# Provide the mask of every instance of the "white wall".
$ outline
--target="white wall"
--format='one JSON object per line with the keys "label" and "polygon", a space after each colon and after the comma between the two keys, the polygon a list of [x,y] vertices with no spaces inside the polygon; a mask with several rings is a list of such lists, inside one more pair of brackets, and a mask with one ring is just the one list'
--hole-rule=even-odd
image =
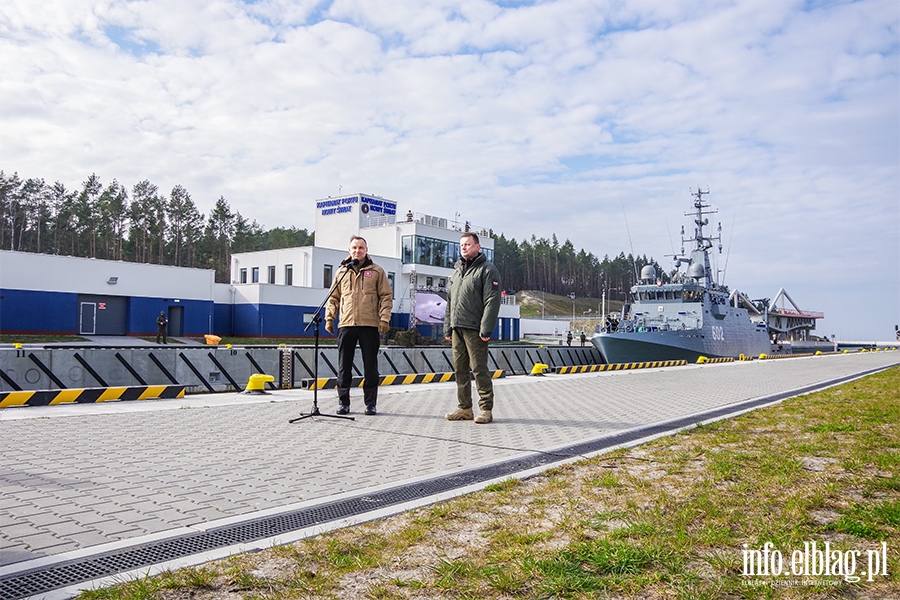
{"label": "white wall", "polygon": [[[0,288],[136,297],[170,297],[174,299],[213,300],[215,272],[211,270],[106,260],[9,251],[0,251]],[[115,285],[108,283],[111,277],[117,278]]]}

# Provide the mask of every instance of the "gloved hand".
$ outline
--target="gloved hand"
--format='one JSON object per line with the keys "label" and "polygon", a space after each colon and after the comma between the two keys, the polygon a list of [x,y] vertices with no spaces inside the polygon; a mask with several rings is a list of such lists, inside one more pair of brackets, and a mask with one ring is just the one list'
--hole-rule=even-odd
{"label": "gloved hand", "polygon": [[329,333],[333,335],[335,334],[334,321],[332,320],[326,320],[325,325],[325,330]]}
{"label": "gloved hand", "polygon": [[390,326],[389,322],[383,321],[382,320],[379,324],[378,329],[380,334],[385,334],[390,330]]}

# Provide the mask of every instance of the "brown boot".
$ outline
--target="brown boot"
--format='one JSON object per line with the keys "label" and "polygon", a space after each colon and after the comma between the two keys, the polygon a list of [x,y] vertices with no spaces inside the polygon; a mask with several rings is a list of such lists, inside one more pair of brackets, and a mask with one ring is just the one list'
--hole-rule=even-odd
{"label": "brown boot", "polygon": [[492,410],[481,410],[479,414],[475,417],[474,422],[478,424],[486,424],[492,421]]}
{"label": "brown boot", "polygon": [[450,421],[469,420],[473,420],[473,412],[472,408],[458,408],[457,410],[451,413],[446,414],[445,418]]}

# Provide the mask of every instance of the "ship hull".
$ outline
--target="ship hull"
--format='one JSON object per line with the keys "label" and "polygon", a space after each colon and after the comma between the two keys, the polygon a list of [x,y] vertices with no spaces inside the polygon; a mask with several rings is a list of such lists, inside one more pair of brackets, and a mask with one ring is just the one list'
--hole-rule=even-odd
{"label": "ship hull", "polygon": [[676,331],[600,333],[592,337],[591,342],[600,352],[605,362],[609,364],[674,360],[685,360],[693,363],[701,356],[709,358],[732,357],[736,358],[742,355],[752,357],[769,353],[770,345],[766,331],[759,328],[748,327],[743,331],[732,331],[723,339],[712,339],[701,330]]}

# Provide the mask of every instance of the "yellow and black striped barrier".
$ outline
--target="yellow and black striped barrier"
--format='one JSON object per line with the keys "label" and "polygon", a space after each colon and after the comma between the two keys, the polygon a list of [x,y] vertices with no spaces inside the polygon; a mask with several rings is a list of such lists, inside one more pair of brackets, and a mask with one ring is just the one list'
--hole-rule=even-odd
{"label": "yellow and black striped barrier", "polygon": [[[408,374],[379,376],[379,386],[411,384],[420,383],[435,383],[451,381],[455,381],[454,373],[447,372],[443,373]],[[337,389],[337,378],[301,379],[301,388],[310,390],[319,389]],[[354,377],[351,381],[351,387],[363,387],[364,377]],[[495,379],[505,377],[505,371],[501,370],[491,371],[491,377]]]}
{"label": "yellow and black striped barrier", "polygon": [[814,356],[817,354],[813,353],[797,353],[795,354],[787,354],[769,355],[765,355],[761,354],[758,358],[760,360],[770,360],[777,359],[794,358]]}
{"label": "yellow and black striped barrier", "polygon": [[580,373],[604,371],[613,371],[646,368],[652,368],[676,366],[682,366],[687,364],[687,360],[670,360],[666,361],[660,361],[629,363],[621,363],[597,365],[567,366],[553,368],[551,371],[558,374]]}
{"label": "yellow and black striped barrier", "polygon": [[709,358],[704,356],[700,356],[697,361],[698,364],[707,364],[722,363],[733,362],[736,360],[732,357],[719,357]]}
{"label": "yellow and black striped barrier", "polygon": [[86,388],[55,390],[22,391],[0,392],[0,408],[27,406],[43,406],[78,403],[91,403],[117,401],[127,401],[151,399],[172,399],[184,397],[185,385],[152,385],[146,386],[91,388]]}

